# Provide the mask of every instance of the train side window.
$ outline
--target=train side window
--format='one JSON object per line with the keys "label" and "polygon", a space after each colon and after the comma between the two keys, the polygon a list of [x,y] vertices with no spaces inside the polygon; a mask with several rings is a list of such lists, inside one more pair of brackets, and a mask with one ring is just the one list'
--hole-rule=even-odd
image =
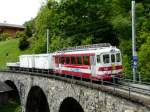
{"label": "train side window", "polygon": [[115,55],[113,54],[111,54],[111,62],[114,63],[115,61]]}
{"label": "train side window", "polygon": [[120,62],[121,60],[121,58],[120,53],[117,53],[116,56],[116,62]]}
{"label": "train side window", "polygon": [[66,64],[70,64],[70,57],[66,57]]}
{"label": "train side window", "polygon": [[76,58],[75,57],[71,57],[71,64],[76,64]]}
{"label": "train side window", "polygon": [[85,65],[89,65],[89,56],[84,56],[84,63]]}
{"label": "train side window", "polygon": [[82,64],[82,58],[83,57],[79,56],[77,58],[77,64]]}
{"label": "train side window", "polygon": [[65,58],[63,57],[61,57],[61,64],[64,64],[65,62]]}
{"label": "train side window", "polygon": [[109,54],[105,54],[104,56],[103,54],[103,62],[105,63],[109,63],[110,62],[109,59]]}
{"label": "train side window", "polygon": [[97,55],[97,63],[101,63],[100,55]]}

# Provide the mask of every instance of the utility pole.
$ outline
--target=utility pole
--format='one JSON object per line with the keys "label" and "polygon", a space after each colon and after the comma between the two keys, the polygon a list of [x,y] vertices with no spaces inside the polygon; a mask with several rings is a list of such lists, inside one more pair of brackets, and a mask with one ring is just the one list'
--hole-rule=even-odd
{"label": "utility pole", "polygon": [[49,29],[47,29],[47,55],[49,51]]}
{"label": "utility pole", "polygon": [[135,0],[132,0],[132,48],[133,62],[133,67],[132,65],[133,73],[133,80],[135,83],[136,79],[137,67],[137,63],[138,59],[136,49],[136,32],[135,28],[136,30],[135,19]]}

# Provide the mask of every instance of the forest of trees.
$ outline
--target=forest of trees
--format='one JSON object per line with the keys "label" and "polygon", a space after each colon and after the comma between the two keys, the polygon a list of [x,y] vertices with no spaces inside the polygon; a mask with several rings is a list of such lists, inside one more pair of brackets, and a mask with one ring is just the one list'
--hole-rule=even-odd
{"label": "forest of trees", "polygon": [[[131,0],[60,0],[59,2],[56,0],[49,0],[48,3],[42,5],[36,18],[33,19],[25,23],[26,29],[25,34],[30,43],[30,49],[32,49],[34,53],[42,53],[46,52],[46,29],[50,29],[50,39],[49,43],[50,43],[49,49],[51,52],[63,48],[71,46],[75,46],[79,45],[101,43],[106,42],[116,46],[120,48],[122,52],[123,56],[123,60],[124,70],[125,74],[128,74],[131,78],[132,66],[132,55],[131,38],[132,40],[131,33]],[[139,60],[138,61],[138,72],[141,76],[144,81],[150,81],[150,39],[150,4],[149,0],[136,0],[136,31],[137,39],[136,37],[137,45],[136,43]]]}

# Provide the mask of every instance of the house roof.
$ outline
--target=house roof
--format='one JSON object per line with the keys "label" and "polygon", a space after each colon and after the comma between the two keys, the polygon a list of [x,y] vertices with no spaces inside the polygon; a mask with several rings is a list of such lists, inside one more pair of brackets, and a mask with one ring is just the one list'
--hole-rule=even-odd
{"label": "house roof", "polygon": [[4,23],[0,23],[0,27],[4,27],[17,28],[24,29],[26,28],[22,25],[10,24]]}
{"label": "house roof", "polygon": [[7,85],[7,84],[0,81],[0,93],[7,92],[13,90],[12,88]]}

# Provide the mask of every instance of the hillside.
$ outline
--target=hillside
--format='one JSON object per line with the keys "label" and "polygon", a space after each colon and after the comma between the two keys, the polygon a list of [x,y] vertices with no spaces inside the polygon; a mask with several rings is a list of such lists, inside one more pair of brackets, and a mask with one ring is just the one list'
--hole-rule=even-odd
{"label": "hillside", "polygon": [[14,62],[18,61],[18,57],[20,54],[24,54],[31,53],[29,50],[21,51],[20,51],[18,47],[19,39],[13,39],[9,40],[0,42],[0,69],[5,68],[6,67],[6,63],[9,62]]}

